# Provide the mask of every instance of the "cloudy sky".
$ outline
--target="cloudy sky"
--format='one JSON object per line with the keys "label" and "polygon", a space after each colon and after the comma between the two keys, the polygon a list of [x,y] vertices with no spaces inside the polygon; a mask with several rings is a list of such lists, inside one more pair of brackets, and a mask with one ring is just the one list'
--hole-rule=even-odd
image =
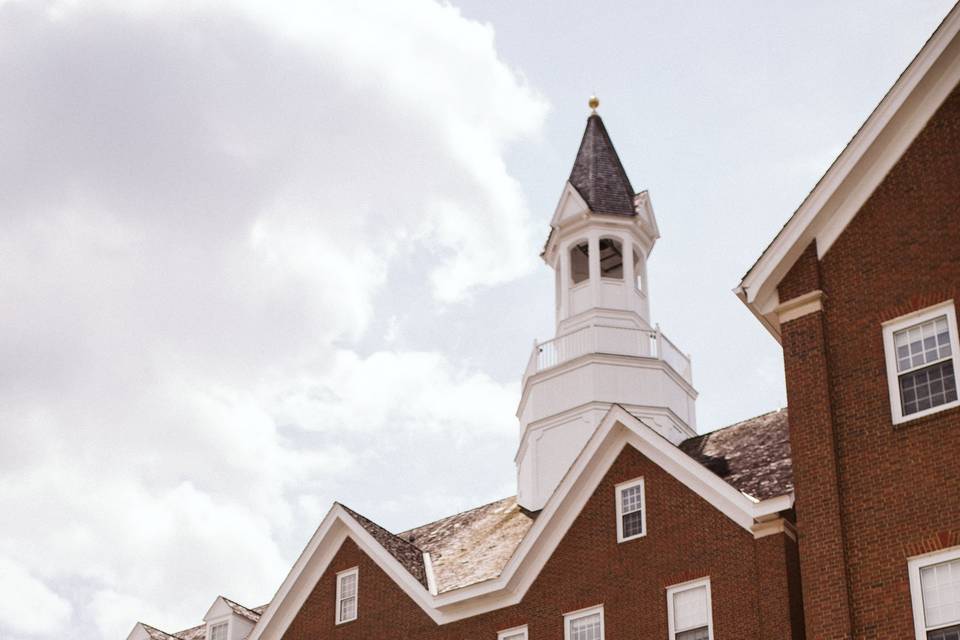
{"label": "cloudy sky", "polygon": [[947,12],[952,0],[833,2],[643,2],[541,3],[502,0],[342,2],[288,1],[0,0],[0,637],[5,639],[123,638],[137,619],[171,631],[195,624],[218,593],[252,606],[268,601],[334,498],[397,530],[513,493],[519,378],[533,339],[552,335],[552,276],[536,256],[579,141],[592,91],[636,189],[650,189],[662,234],[650,266],[653,318],[693,357],[700,430],[716,428],[785,404],[779,349],[730,291]]}

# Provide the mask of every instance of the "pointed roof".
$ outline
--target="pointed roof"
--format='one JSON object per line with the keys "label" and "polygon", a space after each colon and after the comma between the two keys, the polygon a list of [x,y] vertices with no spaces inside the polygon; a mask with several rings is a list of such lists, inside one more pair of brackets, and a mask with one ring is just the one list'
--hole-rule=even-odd
{"label": "pointed roof", "polygon": [[569,182],[586,202],[590,210],[596,213],[635,215],[634,199],[635,193],[600,116],[594,113],[589,116],[579,150],[570,175]]}

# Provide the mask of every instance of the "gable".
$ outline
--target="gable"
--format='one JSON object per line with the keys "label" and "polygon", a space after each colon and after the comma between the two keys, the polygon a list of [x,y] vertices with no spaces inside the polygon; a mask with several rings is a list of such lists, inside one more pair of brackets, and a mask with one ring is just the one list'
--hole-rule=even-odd
{"label": "gable", "polygon": [[515,604],[524,596],[564,536],[624,447],[630,445],[754,538],[784,531],[784,523],[777,515],[793,506],[792,493],[757,502],[736,490],[619,406],[613,406],[600,424],[497,577],[444,593],[425,588],[362,526],[340,505],[336,504],[316,532],[250,636],[250,640],[281,637],[331,562],[337,549],[348,537],[365,553],[437,624],[446,624]]}
{"label": "gable", "polygon": [[737,286],[735,292],[767,329],[779,340],[780,306],[790,301],[780,299],[776,287],[806,248],[813,242],[821,260],[946,98],[960,82],[960,4],[951,11],[874,111]]}
{"label": "gable", "polygon": [[[522,598],[504,606],[447,622],[439,626],[365,553],[350,538],[344,541],[284,635],[284,640],[304,640],[327,637],[333,629],[337,573],[358,566],[358,620],[338,627],[338,636],[362,638],[378,637],[493,638],[496,630],[526,624],[532,637],[556,637],[560,614],[604,602],[610,614],[639,606],[650,612],[641,620],[632,618],[632,637],[666,637],[666,613],[663,604],[664,588],[693,576],[710,575],[720,595],[758,582],[754,537],[717,511],[712,505],[631,446],[625,443]],[[646,480],[647,536],[622,544],[617,542],[614,488],[618,483],[642,476]],[[739,597],[729,597],[736,626],[724,630],[734,637],[757,637],[759,621],[753,601]]]}

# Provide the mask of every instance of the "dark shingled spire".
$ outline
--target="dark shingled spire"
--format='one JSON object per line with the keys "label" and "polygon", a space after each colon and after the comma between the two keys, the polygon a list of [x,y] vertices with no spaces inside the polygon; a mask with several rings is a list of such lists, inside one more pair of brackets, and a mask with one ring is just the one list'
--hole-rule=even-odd
{"label": "dark shingled spire", "polygon": [[583,137],[569,180],[571,184],[585,200],[591,211],[597,213],[635,215],[634,200],[635,193],[599,115],[594,113],[589,116]]}

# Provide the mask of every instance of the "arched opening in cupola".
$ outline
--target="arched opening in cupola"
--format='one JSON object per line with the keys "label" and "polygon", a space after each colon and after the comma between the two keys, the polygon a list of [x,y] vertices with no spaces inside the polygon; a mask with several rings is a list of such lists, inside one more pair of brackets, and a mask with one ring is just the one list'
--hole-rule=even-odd
{"label": "arched opening in cupola", "polygon": [[572,284],[576,285],[589,279],[589,243],[585,240],[574,245],[570,250],[570,271]]}
{"label": "arched opening in cupola", "polygon": [[624,276],[623,253],[622,242],[618,239],[606,237],[599,240],[600,273],[602,278],[622,280]]}
{"label": "arched opening in cupola", "polygon": [[636,290],[641,292],[645,292],[645,264],[644,257],[638,248],[634,246],[633,254],[635,282]]}

